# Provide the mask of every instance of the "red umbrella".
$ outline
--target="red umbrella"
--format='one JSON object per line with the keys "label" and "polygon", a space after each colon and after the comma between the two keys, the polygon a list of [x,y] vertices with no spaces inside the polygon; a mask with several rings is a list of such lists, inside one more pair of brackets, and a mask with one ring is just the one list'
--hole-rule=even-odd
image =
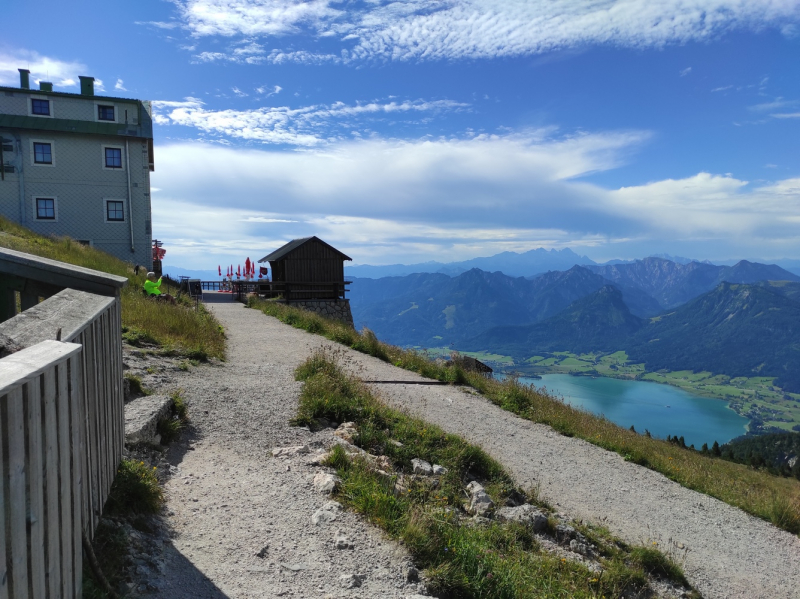
{"label": "red umbrella", "polygon": [[251,262],[248,256],[246,259],[245,265],[245,269],[248,274],[250,272]]}
{"label": "red umbrella", "polygon": [[222,266],[218,265],[218,273],[220,277],[221,275],[221,267]]}

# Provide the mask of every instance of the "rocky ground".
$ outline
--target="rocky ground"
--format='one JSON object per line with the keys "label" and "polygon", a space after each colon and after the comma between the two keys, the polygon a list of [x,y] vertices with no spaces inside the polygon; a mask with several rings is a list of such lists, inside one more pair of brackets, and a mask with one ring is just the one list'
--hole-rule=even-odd
{"label": "rocky ground", "polygon": [[[309,458],[336,441],[331,428],[314,433],[287,424],[295,413],[300,386],[293,378],[293,369],[327,340],[284,325],[228,299],[217,304],[211,293],[208,301],[230,337],[228,362],[195,367],[174,359],[143,355],[140,350],[126,351],[126,366],[161,394],[182,387],[189,402],[192,427],[163,455],[143,455],[158,465],[168,497],[164,515],[136,528],[128,523],[117,524],[135,531],[128,586],[134,594],[164,597],[403,597],[425,594],[424,580],[419,582],[404,551],[353,515],[332,505],[327,495],[314,489],[314,477],[322,470]],[[687,576],[705,597],[795,597],[800,581],[800,540],[722,503],[682,487],[653,472],[622,460],[620,456],[513,416],[472,393],[452,387],[409,385],[374,385],[387,401],[480,445],[508,468],[522,486],[536,488],[565,515],[603,524],[626,541],[636,543],[656,541],[686,563]],[[359,353],[338,349],[348,370],[367,380],[419,380],[418,376]],[[543,541],[573,559],[583,559],[577,538],[562,543],[556,538]],[[273,448],[308,446],[310,453],[273,458]],[[664,597],[678,591],[662,588]]]}

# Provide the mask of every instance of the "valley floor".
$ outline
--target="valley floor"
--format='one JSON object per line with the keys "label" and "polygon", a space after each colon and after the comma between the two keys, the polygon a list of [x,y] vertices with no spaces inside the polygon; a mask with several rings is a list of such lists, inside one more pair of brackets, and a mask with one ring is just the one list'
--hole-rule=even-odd
{"label": "valley floor", "polygon": [[[288,596],[325,596],[340,575],[362,567],[385,573],[369,596],[404,596],[414,591],[403,589],[395,574],[407,558],[346,515],[342,527],[356,527],[362,533],[364,553],[330,556],[328,534],[313,531],[307,494],[291,495],[291,489],[310,487],[309,472],[289,470],[266,455],[273,447],[308,442],[308,431],[286,426],[294,414],[298,387],[292,371],[318,347],[337,347],[346,368],[365,381],[421,381],[420,376],[289,326],[229,300],[215,304],[209,296],[209,307],[225,328],[229,346],[229,361],[217,367],[201,367],[182,377],[198,439],[179,464],[182,473],[167,484],[170,523],[177,534],[167,579],[182,567],[194,572],[211,587],[196,595],[178,578],[161,580],[161,588],[171,590],[171,597],[206,596],[253,597],[272,596],[268,589],[279,589]],[[514,416],[467,389],[445,386],[373,384],[374,391],[392,404],[479,445],[503,464],[523,487],[539,487],[542,496],[568,515],[606,526],[612,533],[633,544],[655,543],[681,561],[691,582],[706,598],[795,598],[800,584],[800,539],[726,504],[687,489],[657,473],[623,460],[619,455]],[[298,561],[315,565],[311,571],[294,572],[288,567]],[[269,545],[266,560],[253,556],[263,545]],[[292,538],[282,528],[292,525],[299,532]]]}

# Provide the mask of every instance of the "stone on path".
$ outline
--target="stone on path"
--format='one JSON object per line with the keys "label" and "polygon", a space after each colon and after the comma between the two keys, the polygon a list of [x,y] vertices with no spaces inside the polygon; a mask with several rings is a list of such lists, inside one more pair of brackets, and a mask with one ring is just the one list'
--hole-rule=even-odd
{"label": "stone on path", "polygon": [[341,480],[338,476],[328,473],[320,472],[315,475],[313,482],[314,487],[317,492],[329,494],[335,491],[341,481]]}

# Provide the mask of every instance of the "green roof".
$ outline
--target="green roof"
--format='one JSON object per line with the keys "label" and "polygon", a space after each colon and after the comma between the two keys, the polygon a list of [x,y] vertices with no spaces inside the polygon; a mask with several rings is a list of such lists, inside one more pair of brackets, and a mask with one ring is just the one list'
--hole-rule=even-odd
{"label": "green roof", "polygon": [[70,119],[46,118],[18,115],[0,114],[0,127],[16,129],[27,129],[43,131],[53,131],[69,133],[76,133],[115,136],[121,136],[145,138],[153,138],[152,126],[149,122],[138,126],[128,125],[117,123],[107,123]]}

